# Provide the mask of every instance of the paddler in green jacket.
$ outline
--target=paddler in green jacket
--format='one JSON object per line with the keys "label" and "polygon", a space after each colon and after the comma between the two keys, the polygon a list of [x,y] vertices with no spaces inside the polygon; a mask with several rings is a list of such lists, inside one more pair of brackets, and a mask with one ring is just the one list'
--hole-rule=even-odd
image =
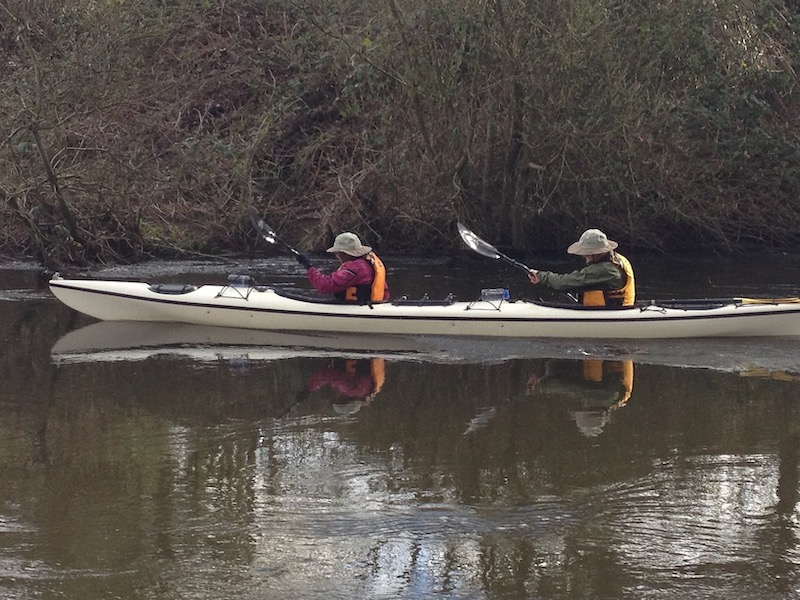
{"label": "paddler in green jacket", "polygon": [[528,277],[533,284],[541,284],[551,289],[567,293],[577,293],[579,301],[585,306],[598,307],[614,307],[633,306],[635,302],[635,284],[634,271],[629,260],[615,251],[618,246],[617,242],[608,239],[605,233],[598,229],[588,229],[581,235],[579,240],[568,247],[567,253],[584,257],[586,264],[583,268],[565,274],[531,269]]}

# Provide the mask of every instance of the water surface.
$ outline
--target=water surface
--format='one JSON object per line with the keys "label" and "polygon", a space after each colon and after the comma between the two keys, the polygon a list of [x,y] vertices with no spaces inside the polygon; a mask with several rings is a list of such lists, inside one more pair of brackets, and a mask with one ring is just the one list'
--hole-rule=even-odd
{"label": "water surface", "polygon": [[[0,384],[0,597],[93,599],[354,598],[800,598],[800,555],[797,502],[800,453],[800,352],[794,340],[622,342],[517,340],[366,340],[344,336],[251,336],[180,325],[153,329],[95,323],[56,303],[31,265],[15,264],[1,271],[0,323],[3,345]],[[793,261],[773,260],[773,273],[751,270],[746,288],[734,285],[740,265],[702,262],[673,284],[642,285],[652,296],[707,295],[711,285],[721,295],[798,295]],[[398,262],[392,280],[410,294],[472,294],[481,288],[507,284],[516,294],[529,292],[514,274],[487,263]],[[104,276],[215,281],[229,272],[257,272],[262,280],[298,287],[305,285],[293,262],[270,260],[235,264],[163,263],[103,271]],[[644,265],[640,272],[686,274],[686,265]]]}

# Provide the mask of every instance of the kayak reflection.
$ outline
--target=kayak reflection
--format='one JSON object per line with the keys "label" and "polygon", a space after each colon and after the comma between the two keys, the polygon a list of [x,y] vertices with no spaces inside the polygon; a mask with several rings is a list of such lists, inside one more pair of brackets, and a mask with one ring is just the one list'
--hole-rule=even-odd
{"label": "kayak reflection", "polygon": [[800,376],[800,356],[796,341],[791,338],[752,338],[745,344],[735,340],[716,339],[668,340],[638,340],[634,343],[619,341],[532,339],[499,340],[487,338],[462,339],[445,336],[382,336],[317,332],[299,333],[262,331],[172,323],[156,323],[100,321],[66,333],[51,347],[51,360],[57,364],[100,362],[138,361],[165,354],[201,361],[218,361],[223,358],[249,362],[283,360],[291,358],[328,358],[332,357],[369,358],[375,356],[432,363],[471,364],[499,363],[516,359],[584,360],[632,360],[637,363],[720,370],[761,378]]}
{"label": "kayak reflection", "polygon": [[382,388],[386,378],[386,359],[376,357],[369,359],[331,359],[328,366],[315,372],[309,379],[307,383],[307,390],[312,393],[328,388],[335,392],[336,396],[332,401],[333,410],[339,414],[354,414],[373,401]]}
{"label": "kayak reflection", "polygon": [[529,378],[527,393],[531,398],[551,401],[557,399],[562,400],[568,404],[570,414],[582,434],[588,437],[595,437],[601,434],[605,426],[610,422],[613,412],[625,406],[633,393],[634,373],[634,365],[632,360],[618,360],[586,359],[578,361],[551,360],[544,363],[543,369],[535,371]]}
{"label": "kayak reflection", "polygon": [[54,362],[61,364],[69,363],[105,361],[132,361],[141,360],[160,354],[169,354],[201,361],[216,361],[223,357],[246,358],[251,361],[269,361],[303,357],[310,358],[346,356],[367,358],[377,355],[424,357],[429,354],[432,360],[440,353],[436,348],[429,350],[417,344],[414,338],[400,336],[380,337],[355,334],[349,336],[312,332],[303,334],[191,325],[180,323],[162,323],[101,321],[70,332],[57,341],[51,349],[51,356]]}

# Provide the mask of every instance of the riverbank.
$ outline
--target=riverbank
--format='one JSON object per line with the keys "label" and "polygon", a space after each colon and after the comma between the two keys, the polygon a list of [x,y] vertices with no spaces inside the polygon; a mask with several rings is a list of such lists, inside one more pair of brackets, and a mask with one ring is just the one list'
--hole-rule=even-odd
{"label": "riverbank", "polygon": [[13,256],[34,256],[50,268],[208,255],[247,255],[262,251],[245,215],[251,205],[298,247],[321,252],[340,230],[353,230],[385,254],[422,255],[456,252],[460,243],[452,228],[460,220],[497,246],[523,255],[564,247],[587,227],[601,227],[630,250],[740,252],[750,247],[792,250],[800,239],[800,213],[796,209],[800,177],[800,102],[796,82],[800,19],[781,3],[769,0],[752,9],[733,3],[681,2],[607,7],[570,0],[558,6],[523,5],[488,11],[482,3],[446,2],[440,6],[417,0],[379,4],[331,1],[250,0],[99,3],[44,1],[8,5],[9,22],[0,28],[0,128],[7,132],[0,147],[0,251]]}

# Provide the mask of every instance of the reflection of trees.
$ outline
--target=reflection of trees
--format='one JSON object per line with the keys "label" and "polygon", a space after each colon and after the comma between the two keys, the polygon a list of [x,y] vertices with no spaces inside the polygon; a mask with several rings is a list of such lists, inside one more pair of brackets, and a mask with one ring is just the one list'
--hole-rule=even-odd
{"label": "reflection of trees", "polygon": [[797,424],[800,413],[795,405],[790,408],[794,418],[791,424],[781,438],[778,453],[779,466],[776,493],[777,500],[774,511],[761,533],[759,541],[763,546],[770,576],[776,583],[777,592],[787,597],[797,590],[795,571],[800,551],[800,533],[797,528],[798,512],[798,502],[800,502],[800,428]]}
{"label": "reflection of trees", "polygon": [[[255,494],[255,455],[262,442],[260,422],[286,412],[295,403],[308,373],[299,362],[251,365],[247,372],[226,360],[200,365],[163,355],[139,362],[79,364],[52,366],[48,360],[53,333],[41,336],[42,348],[32,354],[34,364],[4,371],[4,392],[15,392],[0,405],[0,438],[6,440],[0,448],[0,505],[19,507],[15,519],[49,535],[36,546],[54,558],[50,569],[65,569],[64,580],[69,582],[71,569],[109,570],[119,575],[94,585],[111,595],[125,598],[137,584],[130,579],[137,569],[169,571],[171,564],[183,565],[174,573],[176,585],[189,574],[182,571],[190,564],[213,561],[222,580],[207,582],[211,590],[225,579],[236,581],[237,573],[252,556],[252,534]],[[21,346],[38,338],[21,336]],[[37,559],[49,561],[44,553]]]}
{"label": "reflection of trees", "polygon": [[[194,577],[211,591],[251,589],[254,574],[268,572],[290,592],[308,592],[323,579],[352,594],[457,590],[496,597],[619,597],[639,583],[643,572],[669,572],[675,551],[665,545],[671,528],[682,533],[686,549],[703,542],[712,557],[720,541],[756,552],[771,573],[795,583],[797,472],[795,383],[740,378],[736,375],[638,365],[634,395],[595,438],[582,435],[571,415],[577,401],[566,390],[538,396],[528,393],[530,374],[547,371],[546,360],[518,360],[488,365],[446,365],[389,362],[381,394],[355,415],[341,416],[302,392],[311,374],[329,363],[323,359],[250,364],[246,370],[225,361],[200,365],[164,355],[136,363],[74,364],[53,368],[41,363],[29,404],[0,426],[13,450],[0,458],[4,484],[0,498],[18,503],[22,517],[53,536],[42,546],[65,568],[103,569],[120,575],[96,584],[123,597],[131,585],[130,570],[159,571],[166,596]],[[763,527],[753,548],[751,515],[757,515],[773,506],[777,517]],[[550,373],[567,373],[578,363],[550,364]],[[40,439],[38,450],[25,440]],[[25,390],[21,380],[10,387]]]}
{"label": "reflection of trees", "polygon": [[[718,541],[709,541],[700,556],[731,551],[729,534],[744,548],[750,547],[748,514],[759,514],[772,504],[777,484],[779,513],[796,515],[798,452],[791,430],[780,451],[780,478],[770,478],[769,460],[762,460],[763,441],[774,440],[776,423],[792,423],[790,408],[796,388],[720,373],[640,366],[633,397],[599,438],[583,438],[566,415],[569,407],[557,402],[535,402],[520,394],[529,369],[541,367],[536,361],[516,361],[484,368],[454,367],[444,387],[438,365],[423,365],[415,378],[402,376],[403,364],[392,368],[383,398],[360,417],[352,436],[377,450],[393,444],[395,456],[401,448],[403,464],[387,466],[395,490],[417,489],[431,498],[454,498],[477,507],[537,506],[546,497],[570,499],[577,489],[599,490],[573,520],[554,527],[563,547],[547,560],[548,538],[507,527],[504,535],[480,534],[481,571],[488,581],[501,582],[490,574],[507,572],[510,583],[541,594],[545,589],[574,589],[601,590],[604,585],[628,585],[626,561],[647,565],[648,544],[625,522],[627,509],[638,519],[648,518],[640,510],[636,480],[662,498],[663,506],[652,507],[655,519],[675,520],[688,547],[707,523],[719,522],[704,535],[722,535]],[[784,539],[770,538],[758,556],[773,556],[776,569],[797,575],[790,557],[798,552],[795,525],[785,522],[776,530]],[[605,548],[609,535],[630,535],[627,552],[639,551],[638,557],[615,556],[613,548]],[[464,436],[473,415],[487,414],[486,407],[494,409],[481,427]],[[602,524],[588,539],[584,517]],[[602,491],[620,482],[617,501]],[[647,522],[657,539],[669,532]],[[740,467],[737,458],[755,454],[758,458]],[[533,510],[530,519],[559,519]],[[671,560],[669,546],[657,555],[659,560]],[[712,480],[693,482],[711,468]],[[742,478],[748,483],[747,494],[739,494]],[[537,568],[538,562],[549,564],[547,569]]]}

